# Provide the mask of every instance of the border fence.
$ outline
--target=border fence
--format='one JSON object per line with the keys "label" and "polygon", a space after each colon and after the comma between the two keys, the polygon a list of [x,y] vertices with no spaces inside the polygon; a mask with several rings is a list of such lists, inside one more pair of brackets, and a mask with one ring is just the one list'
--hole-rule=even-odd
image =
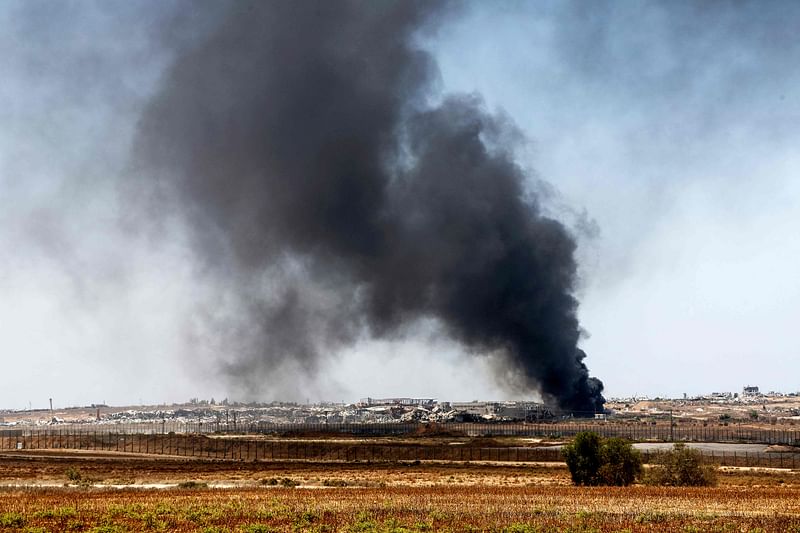
{"label": "border fence", "polygon": [[507,436],[538,438],[560,438],[571,437],[582,431],[593,431],[604,437],[621,437],[634,441],[673,442],[672,441],[800,445],[800,430],[779,427],[771,428],[749,427],[745,425],[711,425],[638,423],[607,421],[461,423],[454,422],[434,423],[410,422],[368,423],[295,423],[202,421],[192,422],[162,420],[150,422],[104,424],[64,424],[41,426],[16,426],[0,429],[0,437],[25,436],[44,434],[110,434],[129,435],[186,434],[286,435],[414,436],[494,437]]}
{"label": "border fence", "polygon": [[[600,422],[530,423],[454,423],[434,424],[412,423],[364,424],[221,424],[213,422],[183,423],[165,420],[161,422],[129,424],[82,424],[0,429],[0,450],[59,449],[121,452],[219,460],[254,461],[365,461],[374,462],[429,461],[553,462],[562,460],[560,450],[554,447],[504,446],[478,439],[456,441],[456,437],[484,437],[507,436],[559,438],[571,436],[581,431],[594,431],[606,437],[622,437],[637,441],[678,441],[774,444],[795,445],[800,437],[799,432],[792,430],[748,428],[732,426],[671,426]],[[780,451],[725,451],[707,450],[703,453],[713,462],[725,466],[800,468],[800,454],[790,450]],[[408,439],[401,441],[391,440],[362,441],[357,439],[330,439],[335,436],[452,436],[454,441]],[[641,453],[646,462],[654,461],[659,451],[645,451]]]}
{"label": "border fence", "polygon": [[[0,438],[0,450],[54,449],[120,452],[215,460],[246,461],[382,462],[440,461],[449,462],[558,462],[563,460],[559,449],[553,447],[489,446],[471,442],[426,444],[410,442],[401,443],[348,440],[324,440],[282,438],[273,439],[251,436],[164,433],[114,433],[89,430],[80,431],[58,430],[34,430]],[[712,451],[703,452],[711,462],[724,466],[770,467],[793,468],[800,466],[800,453],[788,452]],[[643,451],[644,462],[651,462],[659,456],[659,451]]]}

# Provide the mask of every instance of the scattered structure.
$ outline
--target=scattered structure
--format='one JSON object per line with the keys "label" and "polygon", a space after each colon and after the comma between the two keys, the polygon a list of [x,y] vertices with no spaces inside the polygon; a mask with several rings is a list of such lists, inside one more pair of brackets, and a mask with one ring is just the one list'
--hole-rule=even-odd
{"label": "scattered structure", "polygon": [[166,422],[213,424],[226,426],[258,423],[275,424],[313,424],[431,422],[494,422],[531,421],[552,418],[554,412],[542,403],[522,401],[467,402],[463,403],[440,402],[431,398],[364,398],[354,404],[331,403],[305,404],[274,402],[268,404],[228,402],[217,404],[203,401],[180,405],[113,410],[105,408],[102,413],[96,406],[82,408],[78,407],[60,410],[45,417],[33,412],[20,412],[13,423],[9,421],[4,425],[49,425],[67,423],[111,425],[144,423],[159,424]]}
{"label": "scattered structure", "polygon": [[[462,422],[516,422],[560,419],[562,413],[545,404],[527,401],[490,401],[450,402],[427,398],[400,397],[392,398],[370,398],[352,404],[340,403],[301,404],[286,402],[256,403],[231,402],[226,399],[219,402],[194,399],[188,403],[158,406],[113,408],[103,404],[55,409],[0,410],[0,427],[29,426],[49,426],[67,424],[106,425],[149,424],[155,432],[161,431],[167,423],[201,424],[205,427],[246,427],[251,424],[387,424],[409,422],[431,423]],[[678,399],[637,397],[609,399],[606,411],[599,418],[607,416],[615,420],[633,420],[650,423],[668,418],[705,424],[724,425],[735,423],[752,422],[752,413],[758,411],[760,423],[800,424],[800,393],[762,392],[758,388],[748,386],[740,393],[718,392]]]}
{"label": "scattered structure", "polygon": [[363,398],[355,405],[366,407],[381,405],[413,406],[417,406],[427,408],[432,408],[436,403],[436,399],[426,398],[410,398],[406,397],[396,398],[390,398],[378,399],[367,397],[368,398]]}
{"label": "scattered structure", "polygon": [[465,403],[455,402],[451,404],[453,410],[464,415],[471,415],[490,420],[498,419],[505,420],[537,420],[553,417],[553,412],[544,404],[535,402],[517,401],[495,402],[481,402],[475,401]]}

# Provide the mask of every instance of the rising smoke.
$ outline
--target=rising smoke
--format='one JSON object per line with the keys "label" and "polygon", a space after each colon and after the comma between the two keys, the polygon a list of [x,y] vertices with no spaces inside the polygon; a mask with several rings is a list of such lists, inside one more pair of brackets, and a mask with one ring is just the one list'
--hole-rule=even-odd
{"label": "rising smoke", "polygon": [[452,10],[431,2],[236,2],[209,37],[182,50],[141,120],[135,151],[135,172],[148,196],[148,213],[162,213],[185,221],[203,270],[224,288],[198,328],[198,342],[218,342],[226,373],[245,387],[269,380],[273,368],[290,363],[301,371],[313,374],[321,358],[361,339],[402,337],[415,322],[432,319],[469,353],[498,355],[526,388],[576,413],[602,409],[601,382],[589,376],[578,343],[575,242],[563,225],[543,215],[527,176],[513,158],[518,133],[506,119],[487,113],[479,96],[441,95],[436,91],[437,70],[431,56],[413,45],[415,36],[436,26]]}

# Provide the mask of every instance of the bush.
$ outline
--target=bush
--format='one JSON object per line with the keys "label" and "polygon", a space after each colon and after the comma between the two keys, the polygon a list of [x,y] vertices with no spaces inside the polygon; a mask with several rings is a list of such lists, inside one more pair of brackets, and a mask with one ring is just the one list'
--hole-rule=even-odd
{"label": "bush", "polygon": [[563,454],[571,475],[573,482],[578,485],[608,485],[625,486],[634,482],[641,472],[641,455],[626,440],[619,438],[602,439],[598,434],[591,432],[583,432],[578,434],[572,442],[563,448]]}
{"label": "bush", "polygon": [[65,472],[66,477],[71,481],[76,483],[82,481],[82,474],[79,468],[69,467]]}
{"label": "bush", "polygon": [[180,482],[177,486],[177,488],[182,489],[208,489],[208,484],[204,482],[192,481],[186,481]]}
{"label": "bush", "polygon": [[323,480],[322,485],[328,487],[344,487],[348,486],[348,485],[347,481],[338,479],[325,479],[327,480]]}
{"label": "bush", "polygon": [[605,440],[601,447],[601,460],[602,464],[599,471],[600,477],[604,485],[627,486],[634,482],[640,475],[642,471],[642,463],[641,454],[632,447],[631,443],[624,439],[613,437]]}
{"label": "bush", "polygon": [[21,527],[24,525],[25,521],[24,517],[20,514],[12,512],[7,512],[0,515],[0,527],[6,528]]}
{"label": "bush", "polygon": [[562,453],[569,469],[573,483],[577,485],[598,485],[600,480],[599,471],[602,465],[601,452],[601,447],[602,439],[598,434],[591,432],[581,432],[576,435],[572,443],[564,446]]}
{"label": "bush", "polygon": [[686,447],[684,443],[676,443],[672,450],[660,455],[647,475],[646,480],[649,484],[672,486],[711,486],[716,484],[716,465],[704,464],[702,455],[700,451]]}

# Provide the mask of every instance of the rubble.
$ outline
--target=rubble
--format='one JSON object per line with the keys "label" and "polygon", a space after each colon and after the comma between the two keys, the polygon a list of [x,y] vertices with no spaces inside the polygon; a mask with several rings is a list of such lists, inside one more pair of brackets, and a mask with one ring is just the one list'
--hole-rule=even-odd
{"label": "rubble", "polygon": [[532,402],[474,402],[460,403],[438,402],[434,399],[401,398],[379,399],[366,398],[354,404],[336,404],[332,403],[302,404],[275,402],[267,404],[228,404],[194,403],[172,406],[156,406],[148,408],[127,408],[116,410],[107,406],[96,412],[96,408],[71,408],[59,410],[56,417],[48,411],[43,413],[19,412],[19,416],[9,417],[0,425],[49,426],[63,424],[96,425],[177,423],[243,427],[253,424],[326,424],[359,423],[384,424],[411,422],[427,423],[536,420],[553,417],[552,411],[543,404]]}

